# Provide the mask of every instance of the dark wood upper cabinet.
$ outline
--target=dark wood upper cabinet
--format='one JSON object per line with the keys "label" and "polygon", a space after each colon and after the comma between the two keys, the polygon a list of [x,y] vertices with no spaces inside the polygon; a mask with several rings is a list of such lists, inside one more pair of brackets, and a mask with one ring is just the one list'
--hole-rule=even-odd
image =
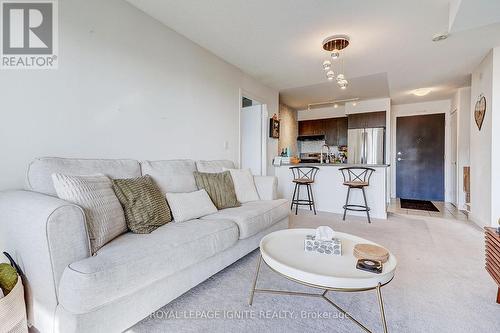
{"label": "dark wood upper cabinet", "polygon": [[343,117],[341,118],[337,118],[337,146],[347,146],[347,142],[348,132],[347,134],[348,128],[348,119],[347,117]]}
{"label": "dark wood upper cabinet", "polygon": [[325,143],[330,146],[337,145],[338,138],[337,137],[338,133],[337,124],[337,119],[335,118],[331,118],[329,119],[325,119]]}
{"label": "dark wood upper cabinet", "polygon": [[347,126],[348,122],[347,117],[342,117],[338,118],[334,118],[311,120],[299,121],[299,136],[324,135],[326,144],[332,146],[347,145]]}
{"label": "dark wood upper cabinet", "polygon": [[324,121],[325,120],[322,119],[318,120],[313,120],[299,121],[299,136],[321,135],[325,135],[325,128]]}
{"label": "dark wood upper cabinet", "polygon": [[348,128],[351,129],[365,128],[384,127],[386,126],[386,111],[380,111],[378,112],[372,112],[353,114],[348,114]]}

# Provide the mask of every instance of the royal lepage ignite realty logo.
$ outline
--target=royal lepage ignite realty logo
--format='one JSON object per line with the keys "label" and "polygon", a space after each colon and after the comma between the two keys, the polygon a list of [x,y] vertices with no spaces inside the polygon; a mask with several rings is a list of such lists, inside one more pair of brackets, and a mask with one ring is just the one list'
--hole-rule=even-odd
{"label": "royal lepage ignite realty logo", "polygon": [[3,69],[53,69],[57,68],[58,60],[58,39],[57,0],[32,0],[30,1],[0,0],[1,16],[1,60],[0,67]]}

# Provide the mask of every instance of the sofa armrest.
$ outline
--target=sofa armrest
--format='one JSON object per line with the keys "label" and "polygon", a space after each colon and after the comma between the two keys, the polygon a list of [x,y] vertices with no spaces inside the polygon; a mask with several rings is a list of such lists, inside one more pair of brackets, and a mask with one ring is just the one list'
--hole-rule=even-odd
{"label": "sofa armrest", "polygon": [[277,199],[277,177],[273,176],[254,176],[254,182],[256,186],[259,196],[261,200],[273,200]]}
{"label": "sofa armrest", "polygon": [[57,198],[34,192],[26,191],[8,191],[0,193],[0,234],[4,239],[0,240],[18,263],[25,275],[27,283],[29,311],[32,305],[43,307],[46,314],[52,312],[57,304],[57,290],[61,276],[65,268],[71,263],[90,256],[90,247],[84,212],[80,207]]}

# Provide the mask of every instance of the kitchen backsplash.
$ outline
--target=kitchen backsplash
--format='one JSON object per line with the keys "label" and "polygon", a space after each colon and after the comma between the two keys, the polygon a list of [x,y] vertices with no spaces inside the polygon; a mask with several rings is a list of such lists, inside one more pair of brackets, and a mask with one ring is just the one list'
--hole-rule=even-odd
{"label": "kitchen backsplash", "polygon": [[[318,153],[322,152],[321,151],[321,147],[325,145],[325,140],[320,140],[322,141],[299,141],[298,144],[298,148],[299,154]],[[338,150],[338,146],[330,146],[330,152],[336,154],[337,154]]]}

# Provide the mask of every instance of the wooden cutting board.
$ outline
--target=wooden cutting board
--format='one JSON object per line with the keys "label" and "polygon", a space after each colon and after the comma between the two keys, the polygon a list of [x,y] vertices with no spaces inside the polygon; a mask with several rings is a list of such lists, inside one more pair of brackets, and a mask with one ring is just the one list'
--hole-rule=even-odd
{"label": "wooden cutting board", "polygon": [[389,258],[389,253],[386,249],[379,246],[374,245],[370,244],[356,244],[353,251],[354,256],[358,259],[368,259],[373,260],[380,261],[384,264]]}

